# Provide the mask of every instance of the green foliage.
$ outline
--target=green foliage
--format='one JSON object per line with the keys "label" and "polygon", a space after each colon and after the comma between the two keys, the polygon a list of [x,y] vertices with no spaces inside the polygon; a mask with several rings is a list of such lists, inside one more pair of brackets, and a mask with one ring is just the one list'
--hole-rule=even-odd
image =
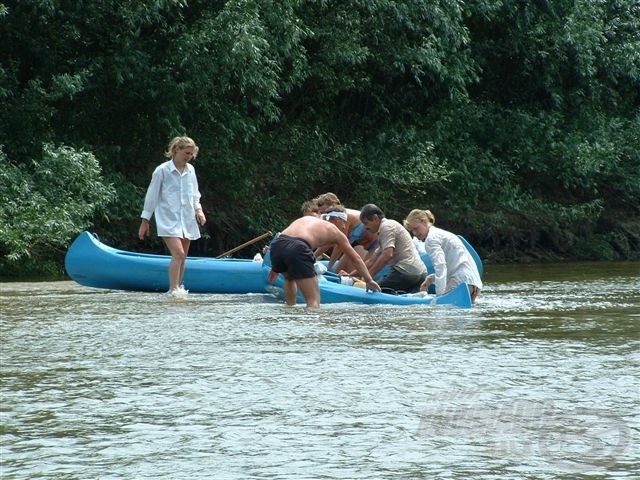
{"label": "green foliage", "polygon": [[[267,230],[281,229],[298,213],[301,202],[328,190],[337,193],[350,208],[374,201],[392,218],[402,218],[414,206],[433,209],[441,225],[467,235],[482,252],[499,251],[502,257],[516,257],[525,250],[549,251],[566,257],[589,250],[579,240],[600,234],[620,256],[637,250],[635,230],[622,221],[639,222],[640,174],[640,6],[636,0],[529,2],[397,0],[234,0],[48,1],[27,0],[0,5],[0,136],[4,144],[2,187],[7,199],[30,198],[19,228],[9,229],[8,207],[0,206],[3,224],[2,253],[17,258],[50,255],[28,218],[38,219],[41,238],[53,238],[57,249],[79,229],[92,223],[104,239],[130,249],[143,248],[134,238],[144,191],[169,139],[176,134],[190,134],[202,148],[195,165],[208,218],[201,254],[216,254]],[[59,157],[96,159],[103,173],[78,173],[92,169],[62,169]],[[64,200],[76,196],[79,203],[56,209],[49,190]],[[144,248],[160,248],[160,242],[145,244]],[[100,199],[85,195],[95,188]]]}
{"label": "green foliage", "polygon": [[638,252],[634,251],[627,237],[619,232],[610,232],[608,233],[596,234],[585,237],[580,237],[576,239],[574,254],[576,258],[583,260],[615,260],[637,258]]}
{"label": "green foliage", "polygon": [[475,56],[483,70],[478,93],[487,94],[506,106],[515,102],[546,108],[570,108],[584,104],[594,103],[606,108],[628,108],[638,99],[638,91],[633,87],[640,79],[640,47],[636,38],[640,27],[640,5],[634,0],[622,0],[614,2],[599,2],[591,0],[582,0],[573,2],[504,2],[486,15],[473,16],[469,22]]}
{"label": "green foliage", "polygon": [[600,228],[615,228],[616,222],[602,222],[604,216],[613,209],[637,216],[640,193],[640,164],[638,154],[638,121],[594,115],[580,124],[558,112],[516,110],[489,104],[476,103],[449,110],[448,115],[440,115],[434,125],[436,156],[447,159],[447,167],[453,172],[448,182],[434,186],[429,202],[448,219],[453,218],[457,228],[474,232],[478,240],[490,249],[508,249],[510,255],[517,256],[520,250],[538,247],[569,256],[578,236],[595,232]]}
{"label": "green foliage", "polygon": [[[140,225],[140,215],[144,202],[145,188],[135,185],[123,174],[118,172],[109,172],[102,175],[102,182],[113,187],[114,194],[88,217],[91,221],[94,232],[99,233],[101,240],[108,244],[116,244],[127,250],[137,250],[142,248],[137,236],[137,232]],[[163,244],[159,238],[151,238],[144,243],[146,248],[163,249]]]}
{"label": "green foliage", "polygon": [[9,161],[4,153],[0,151],[0,242],[0,253],[5,260],[16,261],[26,257],[48,256],[52,249],[64,249],[73,236],[89,225],[88,218],[114,195],[112,187],[103,183],[99,164],[93,155],[68,147],[45,144],[40,158],[33,160],[31,164],[20,167]]}

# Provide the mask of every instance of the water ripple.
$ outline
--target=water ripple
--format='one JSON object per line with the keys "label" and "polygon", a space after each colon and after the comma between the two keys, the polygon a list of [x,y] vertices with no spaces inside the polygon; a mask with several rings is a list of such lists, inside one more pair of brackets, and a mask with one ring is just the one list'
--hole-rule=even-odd
{"label": "water ripple", "polygon": [[328,304],[317,311],[283,306],[264,295],[193,295],[185,302],[172,302],[160,295],[86,289],[67,282],[2,285],[0,392],[2,478],[455,478],[466,479],[577,478],[632,478],[640,468],[638,411],[640,382],[639,295],[632,269],[628,279],[616,269],[613,279],[598,278],[590,264],[586,281],[582,270],[573,277],[514,280],[488,282],[477,307],[471,310]]}

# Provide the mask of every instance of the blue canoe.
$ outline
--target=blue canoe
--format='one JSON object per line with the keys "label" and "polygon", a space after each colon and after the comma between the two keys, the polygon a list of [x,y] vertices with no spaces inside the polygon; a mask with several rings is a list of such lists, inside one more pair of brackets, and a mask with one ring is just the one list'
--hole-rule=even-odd
{"label": "blue canoe", "polygon": [[[377,292],[371,292],[361,288],[341,284],[335,275],[318,275],[320,291],[321,304],[354,302],[368,304],[415,305],[448,305],[463,308],[471,308],[472,304],[467,284],[463,283],[450,292],[440,296],[429,294],[417,294],[399,295]],[[267,291],[279,298],[284,298],[284,279],[283,275],[278,275],[277,279],[266,287]],[[270,256],[267,252],[263,264],[263,273],[265,280],[270,272]],[[304,299],[299,291],[297,301],[304,304]]]}
{"label": "blue canoe", "polygon": [[[138,291],[154,291],[163,292],[168,290],[168,267],[171,256],[129,252],[116,249],[103,244],[95,235],[84,231],[76,238],[67,251],[65,259],[65,268],[70,278],[81,285],[97,288]],[[184,281],[185,288],[194,293],[264,293],[266,284],[262,272],[261,263],[246,259],[220,259],[200,257],[187,257]]]}

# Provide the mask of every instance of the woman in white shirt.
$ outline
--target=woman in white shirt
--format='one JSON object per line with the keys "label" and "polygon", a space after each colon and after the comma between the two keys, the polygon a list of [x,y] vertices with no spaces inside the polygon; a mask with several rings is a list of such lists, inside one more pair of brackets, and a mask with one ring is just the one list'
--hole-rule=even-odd
{"label": "woman in white shirt", "polygon": [[416,237],[425,243],[425,249],[432,261],[435,272],[434,276],[429,275],[421,287],[421,290],[427,290],[431,283],[435,283],[436,294],[440,295],[454,288],[461,283],[467,283],[473,304],[483,286],[477,266],[470,254],[458,236],[450,232],[434,226],[435,218],[429,210],[413,209],[404,221],[404,226]]}
{"label": "woman in white shirt", "polygon": [[185,136],[172,139],[165,154],[169,160],[158,166],[154,171],[146,194],[139,231],[139,237],[142,241],[149,233],[149,219],[155,214],[157,233],[163,240],[172,256],[169,266],[169,292],[176,297],[186,294],[182,282],[184,276],[185,264],[191,241],[200,238],[199,224],[204,226],[206,219],[200,201],[200,194],[194,167],[188,163],[197,156],[198,148],[193,139]]}

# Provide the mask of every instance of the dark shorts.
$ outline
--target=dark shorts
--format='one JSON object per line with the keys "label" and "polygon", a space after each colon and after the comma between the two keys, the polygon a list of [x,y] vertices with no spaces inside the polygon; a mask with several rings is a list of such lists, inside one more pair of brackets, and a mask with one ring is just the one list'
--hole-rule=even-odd
{"label": "dark shorts", "polygon": [[295,279],[312,278],[316,276],[314,266],[315,262],[315,258],[312,250],[307,242],[299,238],[280,234],[270,247],[271,262],[273,271],[279,273],[287,273],[288,279]]}
{"label": "dark shorts", "polygon": [[404,292],[411,293],[417,292],[423,282],[426,278],[427,274],[426,272],[416,275],[408,275],[392,268],[390,272],[382,280],[378,282],[383,291],[387,289]]}

